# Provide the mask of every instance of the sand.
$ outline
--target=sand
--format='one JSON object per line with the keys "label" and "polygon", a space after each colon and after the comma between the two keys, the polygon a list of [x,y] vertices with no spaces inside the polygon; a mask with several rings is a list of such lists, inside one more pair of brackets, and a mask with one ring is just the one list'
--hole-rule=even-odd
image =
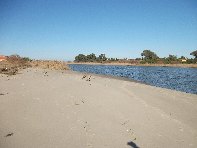
{"label": "sand", "polygon": [[22,71],[18,74],[13,76],[0,75],[0,147],[3,148],[88,148],[127,148],[131,147],[135,148],[139,147],[144,148],[197,148],[197,95],[191,94],[150,86],[144,84],[95,75],[87,75],[83,78],[84,74],[70,71],[55,71],[29,68]]}

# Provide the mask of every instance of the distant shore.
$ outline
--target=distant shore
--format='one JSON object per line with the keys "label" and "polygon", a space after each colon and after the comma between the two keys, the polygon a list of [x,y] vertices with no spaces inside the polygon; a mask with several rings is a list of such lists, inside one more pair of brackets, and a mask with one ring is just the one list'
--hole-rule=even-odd
{"label": "distant shore", "polygon": [[149,66],[164,67],[175,67],[190,68],[197,68],[197,64],[139,64],[123,63],[103,63],[87,62],[66,62],[66,64],[78,64],[93,65],[107,65],[122,66]]}

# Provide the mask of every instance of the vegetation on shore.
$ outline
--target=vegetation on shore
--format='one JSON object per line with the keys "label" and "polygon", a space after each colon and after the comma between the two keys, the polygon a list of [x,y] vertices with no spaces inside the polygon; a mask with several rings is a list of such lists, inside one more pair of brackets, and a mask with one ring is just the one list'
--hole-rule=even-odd
{"label": "vegetation on shore", "polygon": [[42,68],[43,69],[58,70],[68,70],[69,68],[66,63],[62,61],[58,61],[54,60],[55,61],[49,60],[32,60],[31,62],[31,66],[34,67]]}
{"label": "vegetation on shore", "polygon": [[194,56],[194,58],[190,58],[190,59],[184,56],[178,57],[175,55],[169,55],[168,57],[160,58],[157,54],[150,50],[144,50],[141,54],[141,58],[131,59],[123,58],[125,59],[111,58],[107,58],[105,54],[101,54],[97,57],[94,53],[88,55],[80,54],[76,56],[74,62],[83,62],[106,63],[122,63],[139,64],[196,64],[197,62],[197,50],[189,54]]}
{"label": "vegetation on shore", "polygon": [[43,60],[33,60],[27,57],[21,57],[18,55],[12,55],[10,56],[6,56],[6,60],[0,62],[0,73],[9,75],[13,75],[17,74],[17,73],[20,69],[24,69],[30,67],[36,67],[45,69],[58,70],[68,70],[69,68],[66,64],[66,63],[61,61]]}
{"label": "vegetation on shore", "polygon": [[31,61],[29,58],[25,57],[21,57],[18,55],[13,55],[9,56],[6,56],[6,60],[0,62],[0,73],[11,75],[15,75],[18,71],[20,69],[24,69],[28,67],[31,67],[30,63]]}
{"label": "vegetation on shore", "polygon": [[[194,51],[189,54],[195,57],[189,59],[189,58],[182,56],[178,58],[177,56],[173,55],[169,55],[168,57],[160,58],[157,54],[150,50],[144,50],[141,54],[141,58],[131,59],[124,58],[124,59],[112,58],[108,58],[105,54],[101,54],[97,57],[94,53],[88,55],[80,54],[76,56],[74,62],[79,63],[115,63],[136,64],[155,64],[159,65],[166,64],[187,64],[194,65],[191,67],[196,67],[197,61],[197,50]],[[24,69],[28,67],[37,67],[45,69],[60,70],[68,70],[69,68],[66,63],[61,61],[43,60],[33,60],[27,57],[19,57],[21,56],[14,54],[16,55],[6,56],[6,60],[0,62],[0,73],[11,75],[13,75],[17,73],[19,69]]]}

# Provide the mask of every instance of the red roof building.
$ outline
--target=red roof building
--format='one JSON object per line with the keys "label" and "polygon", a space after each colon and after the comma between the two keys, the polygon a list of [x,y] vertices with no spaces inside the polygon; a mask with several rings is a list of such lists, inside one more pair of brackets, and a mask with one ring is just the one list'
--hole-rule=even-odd
{"label": "red roof building", "polygon": [[0,62],[6,60],[6,56],[0,55]]}

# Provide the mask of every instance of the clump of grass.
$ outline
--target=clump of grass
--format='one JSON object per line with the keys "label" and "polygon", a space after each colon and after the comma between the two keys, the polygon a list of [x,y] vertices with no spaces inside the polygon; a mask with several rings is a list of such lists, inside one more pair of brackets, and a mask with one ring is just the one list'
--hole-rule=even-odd
{"label": "clump of grass", "polygon": [[10,55],[12,56],[7,56],[5,61],[0,62],[0,73],[9,75],[13,75],[18,74],[16,73],[20,70],[18,69],[24,69],[28,67],[31,67],[30,61],[31,61],[30,59],[25,57],[26,58],[21,57],[18,55]]}

